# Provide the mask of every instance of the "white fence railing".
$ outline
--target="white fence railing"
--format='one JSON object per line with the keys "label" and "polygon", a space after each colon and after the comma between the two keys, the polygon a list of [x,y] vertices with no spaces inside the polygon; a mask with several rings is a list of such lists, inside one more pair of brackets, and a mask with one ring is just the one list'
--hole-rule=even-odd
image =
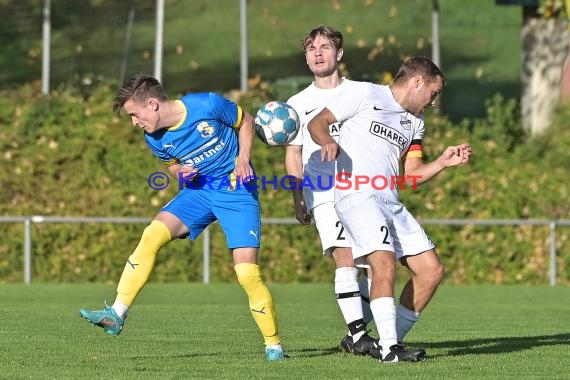
{"label": "white fence railing", "polygon": [[[126,224],[149,223],[152,219],[146,218],[112,217],[63,217],[41,216],[31,216],[27,217],[0,217],[0,223],[24,223],[24,282],[27,284],[31,283],[32,275],[32,237],[31,228],[32,224],[49,223],[97,223]],[[551,286],[556,286],[556,226],[570,226],[570,220],[515,219],[488,219],[484,220],[470,219],[422,219],[421,223],[427,225],[476,225],[499,226],[513,225],[517,226],[524,225],[549,226],[549,282]],[[210,231],[208,227],[203,233],[203,280],[206,284],[210,282]],[[264,218],[261,224],[298,224],[297,220],[293,218]]]}

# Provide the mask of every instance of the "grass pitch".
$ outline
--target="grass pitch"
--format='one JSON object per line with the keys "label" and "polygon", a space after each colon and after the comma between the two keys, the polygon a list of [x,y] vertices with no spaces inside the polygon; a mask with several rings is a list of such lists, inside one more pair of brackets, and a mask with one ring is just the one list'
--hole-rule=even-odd
{"label": "grass pitch", "polygon": [[262,340],[247,309],[246,297],[237,284],[149,284],[142,292],[129,315],[122,334],[117,338],[106,335],[101,329],[92,327],[77,314],[80,307],[101,308],[103,300],[114,301],[114,287],[106,285],[55,285],[49,284],[17,285],[0,285],[0,379],[75,379],[79,378],[134,379],[368,379],[379,377],[428,379],[515,378],[567,378],[570,331],[568,324],[568,302],[570,291],[568,287],[480,286],[443,286],[408,337],[408,345],[425,347],[430,358],[419,363],[381,364],[368,357],[358,357],[339,353],[337,346],[346,329],[334,299],[332,284],[270,284],[278,313],[283,344],[292,359],[283,362],[269,363],[265,361]]}

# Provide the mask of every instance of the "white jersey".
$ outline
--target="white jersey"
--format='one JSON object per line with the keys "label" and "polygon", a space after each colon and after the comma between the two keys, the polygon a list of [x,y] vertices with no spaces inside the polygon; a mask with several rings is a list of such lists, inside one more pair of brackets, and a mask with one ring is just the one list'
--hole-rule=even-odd
{"label": "white jersey", "polygon": [[[399,176],[401,158],[407,153],[411,145],[419,146],[424,133],[424,124],[422,119],[416,117],[405,110],[396,102],[389,87],[362,82],[356,85],[326,106],[342,125],[339,141],[340,153],[337,162],[337,182],[335,188],[335,202],[352,193],[359,192],[373,193],[390,202],[399,203],[398,187],[403,185],[403,177]],[[346,181],[340,181],[343,175]],[[345,173],[350,174],[349,179]]]}
{"label": "white jersey", "polygon": [[[289,145],[302,145],[302,157],[304,181],[303,189],[304,197],[308,210],[327,202],[334,202],[334,190],[335,162],[322,162],[320,157],[321,147],[312,140],[307,128],[309,121],[334,99],[351,90],[360,83],[343,78],[342,82],[337,87],[330,89],[322,89],[315,86],[314,82],[306,88],[292,97],[286,102],[298,112],[300,120],[300,129],[298,135]],[[341,123],[334,123],[329,126],[329,131],[334,140],[338,142]]]}

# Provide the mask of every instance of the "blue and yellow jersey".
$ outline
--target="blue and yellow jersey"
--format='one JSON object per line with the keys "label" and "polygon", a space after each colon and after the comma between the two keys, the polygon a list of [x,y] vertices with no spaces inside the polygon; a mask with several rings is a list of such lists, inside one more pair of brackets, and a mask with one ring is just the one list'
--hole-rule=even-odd
{"label": "blue and yellow jersey", "polygon": [[179,101],[184,105],[185,113],[180,123],[169,128],[160,130],[152,134],[145,133],[146,142],[156,156],[167,165],[178,163],[184,165],[192,165],[199,170],[199,175],[207,178],[212,183],[228,179],[235,168],[235,160],[239,152],[237,128],[241,123],[243,116],[243,111],[237,104],[216,93],[194,93],[183,96]]}

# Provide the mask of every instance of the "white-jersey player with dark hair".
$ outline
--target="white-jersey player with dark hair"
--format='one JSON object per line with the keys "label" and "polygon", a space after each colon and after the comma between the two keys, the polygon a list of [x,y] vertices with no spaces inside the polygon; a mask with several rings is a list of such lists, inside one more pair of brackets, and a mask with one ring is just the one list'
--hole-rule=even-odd
{"label": "white-jersey player with dark hair", "polygon": [[[335,208],[349,238],[356,266],[367,266],[371,268],[370,306],[380,335],[381,361],[393,362],[422,360],[425,356],[424,349],[407,349],[401,342],[431,299],[443,277],[444,270],[433,244],[417,221],[399,200],[398,189],[419,185],[429,180],[446,168],[467,163],[471,155],[471,147],[467,143],[448,147],[435,161],[423,163],[421,144],[424,132],[423,110],[433,103],[445,84],[445,76],[431,60],[421,57],[414,57],[405,62],[399,69],[391,86],[362,83],[331,101],[309,124],[308,129],[314,141],[321,145],[321,160],[327,161],[337,160],[337,182],[335,188]],[[395,265],[396,259],[410,269],[412,277],[405,285],[397,306],[394,297]],[[343,123],[338,144],[329,134],[328,125],[339,122]],[[401,165],[405,172],[400,174]]]}
{"label": "white-jersey player with dark hair", "polygon": [[[299,113],[301,128],[297,136],[286,148],[285,162],[288,175],[295,177],[293,188],[296,218],[303,224],[309,224],[314,217],[321,241],[324,255],[333,257],[336,266],[334,282],[337,301],[350,333],[341,340],[341,349],[357,354],[369,354],[379,359],[379,350],[375,343],[375,339],[368,335],[367,323],[372,319],[368,304],[368,280],[364,276],[359,285],[358,276],[359,272],[354,263],[349,243],[345,235],[344,229],[338,218],[334,209],[334,188],[335,162],[321,162],[320,152],[321,147],[314,142],[306,129],[308,122],[335,98],[349,92],[359,83],[341,77],[338,71],[338,64],[343,54],[343,38],[340,32],[331,27],[319,26],[308,33],[302,42],[307,64],[314,76],[314,82],[302,91],[290,98],[287,102]],[[332,123],[328,127],[329,136],[334,139],[338,139],[341,123]],[[363,302],[368,312],[364,315]]]}

